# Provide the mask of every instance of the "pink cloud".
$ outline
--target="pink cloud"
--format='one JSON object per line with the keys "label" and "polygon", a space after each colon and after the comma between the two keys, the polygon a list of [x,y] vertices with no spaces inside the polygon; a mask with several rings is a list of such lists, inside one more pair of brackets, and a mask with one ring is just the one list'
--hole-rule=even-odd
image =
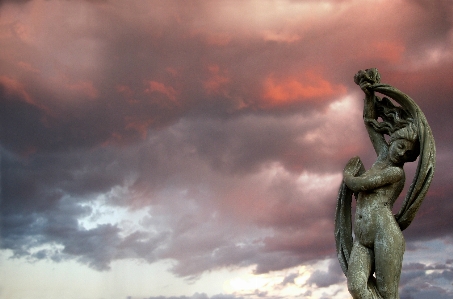
{"label": "pink cloud", "polygon": [[93,99],[97,98],[99,94],[98,90],[94,87],[93,82],[87,81],[77,81],[79,82],[69,83],[67,86],[69,90],[75,91],[84,95],[92,99]]}
{"label": "pink cloud", "polygon": [[319,73],[312,71],[306,71],[297,78],[292,77],[280,79],[275,79],[273,75],[269,76],[264,83],[264,92],[263,97],[266,103],[271,106],[277,106],[294,103],[300,101],[314,101],[318,99],[322,99],[328,97],[343,95],[347,89],[343,86],[333,84],[322,77]]}
{"label": "pink cloud", "polygon": [[15,79],[10,78],[6,76],[0,76],[0,84],[2,84],[6,89],[6,90],[9,94],[13,94],[19,96],[21,99],[29,104],[36,106],[36,102],[32,99],[31,95],[26,91],[24,85],[19,81]]}
{"label": "pink cloud", "polygon": [[170,100],[173,102],[176,102],[177,92],[173,87],[169,86],[167,86],[163,83],[155,81],[149,81],[148,84],[148,88],[146,88],[144,92],[148,94],[153,94],[151,93],[156,92],[164,95]]}
{"label": "pink cloud", "polygon": [[225,93],[226,91],[225,89],[227,84],[230,82],[230,78],[228,76],[226,71],[224,70],[220,70],[220,66],[213,64],[215,65],[212,65],[208,66],[209,77],[207,80],[203,81],[203,86],[205,90],[208,95],[212,95],[216,94]]}

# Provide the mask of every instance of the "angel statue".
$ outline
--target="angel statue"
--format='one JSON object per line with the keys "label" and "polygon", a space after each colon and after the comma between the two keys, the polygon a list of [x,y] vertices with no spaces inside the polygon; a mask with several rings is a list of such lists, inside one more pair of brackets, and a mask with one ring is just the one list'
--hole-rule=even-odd
{"label": "angel statue", "polygon": [[[363,115],[365,126],[377,155],[377,159],[370,169],[366,171],[359,157],[352,158],[344,168],[343,179],[339,192],[336,211],[335,228],[336,250],[341,267],[347,278],[348,290],[354,299],[400,299],[398,292],[405,242],[402,231],[410,225],[426,194],[433,176],[435,164],[435,145],[432,133],[424,114],[416,103],[407,95],[392,86],[380,83],[380,75],[375,67],[357,73],[353,79],[365,94]],[[414,178],[401,207],[396,216],[392,212],[393,204],[403,190],[405,179],[404,163],[415,161],[418,156],[418,165]],[[354,241],[352,235],[351,204],[353,194],[356,199],[356,208],[354,224]],[[376,91],[386,97],[381,98],[375,95]],[[387,140],[383,134],[389,135]]]}

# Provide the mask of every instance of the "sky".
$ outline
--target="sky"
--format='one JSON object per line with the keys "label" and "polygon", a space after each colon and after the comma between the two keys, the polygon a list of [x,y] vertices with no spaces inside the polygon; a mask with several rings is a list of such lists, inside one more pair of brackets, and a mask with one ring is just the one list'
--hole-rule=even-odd
{"label": "sky", "polygon": [[[363,93],[352,79],[358,70],[378,67],[383,82],[393,85],[413,98],[425,113],[437,143],[437,165],[431,187],[413,223],[404,233],[406,244],[400,287],[401,299],[453,298],[453,117],[453,2],[446,0],[335,0],[327,1],[268,0],[194,1],[48,0],[4,0],[0,2],[0,299],[207,299],[350,298],[335,252],[334,215],[343,167],[351,157],[359,155],[368,169],[376,158],[362,121]],[[415,173],[416,163],[406,165],[406,189]],[[395,207],[395,213],[404,196],[404,191]]]}

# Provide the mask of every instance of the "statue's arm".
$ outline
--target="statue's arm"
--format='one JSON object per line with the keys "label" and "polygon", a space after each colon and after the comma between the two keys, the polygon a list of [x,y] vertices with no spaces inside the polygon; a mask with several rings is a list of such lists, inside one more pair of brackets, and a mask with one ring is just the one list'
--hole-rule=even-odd
{"label": "statue's arm", "polygon": [[346,170],[344,172],[344,181],[347,186],[354,192],[368,191],[374,190],[380,187],[397,182],[404,178],[404,172],[401,168],[397,167],[389,167],[379,172],[371,174],[367,172],[360,176],[355,176],[351,173]]}
{"label": "statue's arm", "polygon": [[371,86],[369,83],[359,84],[365,94],[363,115],[364,123],[374,149],[378,157],[388,150],[388,146],[382,133],[376,131],[372,125],[371,126],[371,121],[378,119],[375,104],[378,99],[376,95],[375,97],[374,91],[369,88]]}

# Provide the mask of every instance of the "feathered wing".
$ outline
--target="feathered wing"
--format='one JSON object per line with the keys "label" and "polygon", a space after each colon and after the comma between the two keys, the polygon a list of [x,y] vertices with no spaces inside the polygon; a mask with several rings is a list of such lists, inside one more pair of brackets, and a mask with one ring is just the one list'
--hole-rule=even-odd
{"label": "feathered wing", "polygon": [[433,135],[425,116],[419,107],[410,97],[399,90],[389,85],[379,84],[372,89],[377,92],[381,93],[393,99],[409,112],[417,124],[420,144],[420,154],[417,169],[413,180],[400,210],[395,216],[401,230],[406,229],[410,224],[414,218],[427,192],[433,177],[435,165],[436,148]]}

